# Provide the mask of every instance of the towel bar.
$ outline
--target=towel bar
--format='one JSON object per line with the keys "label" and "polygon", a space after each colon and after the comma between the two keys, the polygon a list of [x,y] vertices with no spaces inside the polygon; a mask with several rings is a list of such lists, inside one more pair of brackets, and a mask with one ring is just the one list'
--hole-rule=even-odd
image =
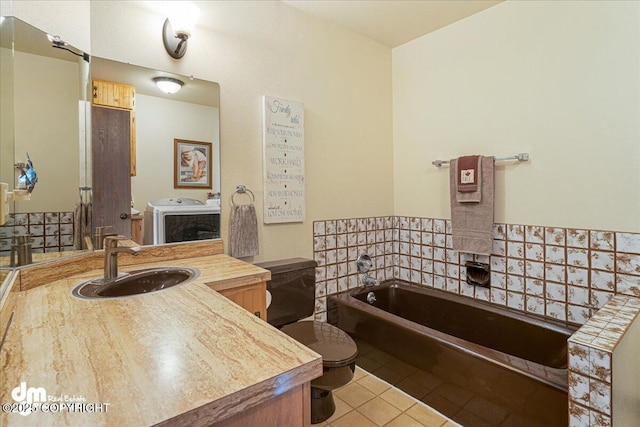
{"label": "towel bar", "polygon": [[[520,162],[525,162],[529,160],[529,154],[527,153],[520,153],[518,154],[513,156],[501,157],[494,157],[494,160],[498,161],[509,160],[517,160]],[[435,167],[440,167],[445,164],[449,164],[451,162],[447,160],[435,160],[431,162]]]}

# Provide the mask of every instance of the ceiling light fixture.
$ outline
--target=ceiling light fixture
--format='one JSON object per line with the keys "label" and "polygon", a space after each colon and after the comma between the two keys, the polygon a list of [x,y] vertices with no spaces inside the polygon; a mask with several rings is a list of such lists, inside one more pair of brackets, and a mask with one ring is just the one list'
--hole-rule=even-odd
{"label": "ceiling light fixture", "polygon": [[182,58],[186,52],[187,48],[187,40],[192,34],[197,20],[200,14],[198,7],[188,2],[173,2],[173,6],[164,23],[163,30],[163,42],[166,50],[169,55],[176,59]]}
{"label": "ceiling light fixture", "polygon": [[157,87],[163,92],[167,94],[174,94],[178,92],[184,84],[181,80],[176,79],[168,77],[154,77],[153,80]]}

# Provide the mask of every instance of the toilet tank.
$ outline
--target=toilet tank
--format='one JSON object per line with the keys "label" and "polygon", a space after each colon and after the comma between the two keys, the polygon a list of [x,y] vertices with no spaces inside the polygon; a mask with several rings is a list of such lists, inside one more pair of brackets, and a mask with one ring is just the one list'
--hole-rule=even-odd
{"label": "toilet tank", "polygon": [[271,280],[267,282],[267,289],[271,294],[272,300],[270,305],[267,309],[267,315],[268,323],[278,328],[313,315],[315,303],[315,272],[316,262],[312,260],[301,258],[284,259],[255,264],[271,272]]}

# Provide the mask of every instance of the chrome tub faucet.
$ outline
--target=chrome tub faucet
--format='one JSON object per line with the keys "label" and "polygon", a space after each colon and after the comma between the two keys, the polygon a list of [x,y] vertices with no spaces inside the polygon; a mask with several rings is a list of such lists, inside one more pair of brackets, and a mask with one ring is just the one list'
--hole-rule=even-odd
{"label": "chrome tub faucet", "polygon": [[363,276],[362,280],[364,286],[378,286],[380,282],[376,279],[367,273],[373,268],[373,262],[371,258],[368,254],[364,253],[358,257],[357,262],[357,268],[358,272]]}

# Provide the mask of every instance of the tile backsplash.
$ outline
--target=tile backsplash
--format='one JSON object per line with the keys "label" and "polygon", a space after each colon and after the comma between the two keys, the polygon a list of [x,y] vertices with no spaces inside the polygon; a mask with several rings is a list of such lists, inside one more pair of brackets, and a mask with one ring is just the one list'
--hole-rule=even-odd
{"label": "tile backsplash", "polygon": [[6,224],[0,227],[0,256],[9,256],[12,242],[12,237],[30,234],[32,238],[32,247],[33,253],[56,252],[74,249],[74,212],[36,212],[34,213],[25,213],[11,214]]}
{"label": "tile backsplash", "polygon": [[[318,265],[316,272],[316,318],[326,319],[326,296],[360,285],[355,262],[360,253],[366,252],[373,258],[375,266],[372,276],[380,280],[395,278],[559,320],[582,324],[616,294],[640,297],[640,233],[634,233],[511,224],[495,224],[493,230],[493,249],[490,257],[462,253],[452,250],[451,221],[442,219],[395,216],[314,221],[314,258]],[[466,283],[465,262],[470,260],[487,263],[491,265],[491,288],[476,287]]]}

